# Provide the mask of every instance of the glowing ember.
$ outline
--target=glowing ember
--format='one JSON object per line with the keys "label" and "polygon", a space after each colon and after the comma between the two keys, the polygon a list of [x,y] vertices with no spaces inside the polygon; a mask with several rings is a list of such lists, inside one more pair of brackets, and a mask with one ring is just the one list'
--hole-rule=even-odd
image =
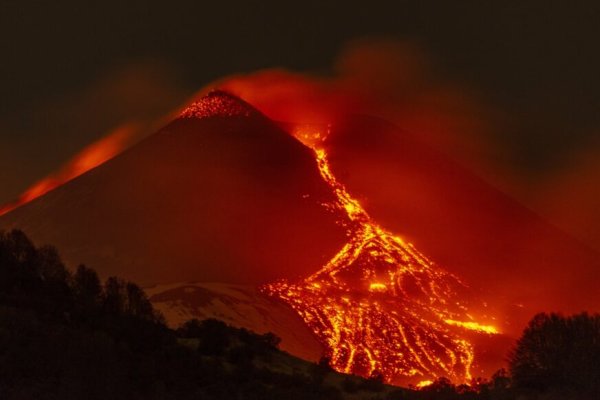
{"label": "glowing ember", "polygon": [[198,101],[191,104],[182,111],[179,116],[182,118],[196,118],[219,117],[228,117],[243,116],[248,117],[257,112],[240,99],[222,91],[217,90],[209,93]]}
{"label": "glowing ember", "polygon": [[370,291],[374,291],[385,292],[387,289],[386,285],[382,283],[374,282],[369,285],[369,289]]}
{"label": "glowing ember", "polygon": [[[97,141],[89,145],[69,161],[58,171],[35,183],[19,196],[16,201],[0,206],[0,216],[9,212],[45,194],[113,158],[132,144],[141,130],[141,126],[136,123],[127,123],[120,126]],[[242,100],[225,92],[216,90],[211,92],[198,101],[193,103],[181,111],[178,117],[185,118],[228,117],[259,115],[257,111]]]}
{"label": "glowing ember", "polygon": [[456,326],[471,330],[489,334],[495,334],[499,333],[497,329],[493,326],[489,325],[482,325],[476,322],[472,321],[457,321],[449,319],[445,320],[447,324]]}
{"label": "glowing ember", "polygon": [[424,380],[417,383],[416,387],[419,388],[423,388],[432,385],[434,382],[431,380]]}
{"label": "glowing ember", "polygon": [[359,203],[333,175],[321,142],[326,136],[306,126],[294,133],[296,137],[314,149],[320,173],[336,194],[337,202],[329,206],[341,211],[349,218],[343,222],[347,230],[348,242],[321,270],[297,283],[283,281],[263,286],[263,291],[284,301],[296,311],[325,346],[333,368],[341,372],[369,376],[380,372],[389,383],[409,376],[422,381],[441,376],[446,376],[456,381],[469,381],[474,355],[472,344],[460,334],[466,329],[489,333],[497,333],[495,328],[472,321],[464,304],[456,299],[458,290],[464,290],[464,285],[455,277],[437,266],[416,250],[414,246],[375,223]]}

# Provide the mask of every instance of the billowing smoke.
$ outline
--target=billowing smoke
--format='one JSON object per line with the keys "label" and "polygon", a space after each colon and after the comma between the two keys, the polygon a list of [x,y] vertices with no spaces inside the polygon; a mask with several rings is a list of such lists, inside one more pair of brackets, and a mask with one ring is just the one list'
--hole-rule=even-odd
{"label": "billowing smoke", "polygon": [[497,146],[491,146],[488,131],[489,112],[475,94],[463,85],[458,85],[438,75],[423,51],[415,43],[372,39],[354,42],[345,47],[337,59],[330,74],[315,74],[297,73],[281,69],[273,69],[228,77],[210,84],[199,93],[203,94],[213,88],[223,88],[246,100],[274,119],[283,121],[328,122],[343,114],[364,114],[377,116],[395,123],[403,129],[417,135],[424,141],[439,148],[461,160],[474,165],[481,164]]}
{"label": "billowing smoke", "polygon": [[[367,39],[354,42],[345,47],[335,61],[331,73],[299,73],[281,69],[272,69],[226,77],[207,86],[200,94],[214,88],[223,88],[243,98],[274,119],[284,121],[320,122],[335,120],[337,116],[349,113],[374,115],[392,122],[421,140],[447,154],[489,182],[552,222],[593,247],[600,250],[600,214],[596,205],[600,202],[600,195],[594,183],[598,178],[597,150],[574,152],[568,157],[557,157],[564,162],[536,176],[514,163],[520,151],[511,140],[505,140],[503,130],[510,129],[511,119],[504,111],[493,107],[486,100],[486,95],[462,82],[456,82],[435,68],[436,63],[414,42],[379,39]],[[592,143],[591,149],[599,148]]]}

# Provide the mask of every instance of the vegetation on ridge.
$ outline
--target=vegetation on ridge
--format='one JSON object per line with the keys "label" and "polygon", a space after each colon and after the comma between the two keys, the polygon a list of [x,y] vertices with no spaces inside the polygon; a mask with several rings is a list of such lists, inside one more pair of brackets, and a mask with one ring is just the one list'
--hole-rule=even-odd
{"label": "vegetation on ridge", "polygon": [[280,399],[416,399],[420,400],[463,399],[591,399],[600,397],[600,316],[584,314],[568,317],[552,314],[540,314],[531,321],[509,357],[509,373],[501,370],[489,380],[476,380],[470,385],[455,385],[443,378],[420,390],[396,388],[383,385],[380,377],[365,379],[337,374],[330,369],[326,358],[318,364],[310,364],[277,350],[279,339],[271,334],[259,335],[243,329],[236,329],[216,320],[189,321],[176,330],[169,329],[161,316],[153,308],[142,289],[133,283],[112,276],[102,283],[94,270],[81,265],[72,273],[66,268],[55,249],[49,246],[36,247],[22,231],[0,232],[0,399]]}

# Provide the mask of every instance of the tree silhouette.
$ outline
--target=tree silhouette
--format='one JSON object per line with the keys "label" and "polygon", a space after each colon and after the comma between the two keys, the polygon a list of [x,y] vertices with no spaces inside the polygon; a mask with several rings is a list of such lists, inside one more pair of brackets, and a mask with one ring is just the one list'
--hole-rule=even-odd
{"label": "tree silhouette", "polygon": [[568,317],[564,317],[558,314],[547,314],[543,313],[537,315],[532,319],[509,357],[510,370],[515,388],[538,391],[559,390],[571,392],[600,395],[600,315],[591,315],[584,313]]}
{"label": "tree silhouette", "polygon": [[102,287],[97,273],[92,269],[88,268],[84,265],[79,265],[73,277],[73,289],[76,302],[85,310],[93,310],[98,306],[102,292]]}
{"label": "tree silhouette", "polygon": [[115,316],[124,314],[125,308],[126,297],[125,290],[125,281],[116,277],[109,277],[104,284],[103,309],[109,314]]}
{"label": "tree silhouette", "polygon": [[34,245],[22,231],[18,230],[14,230],[9,232],[0,232],[0,265],[2,265],[0,272],[0,288],[2,292],[8,295],[15,295],[19,292],[27,288],[35,279],[39,277],[39,272],[36,267],[36,250]]}
{"label": "tree silhouette", "polygon": [[[233,398],[256,399],[278,398],[295,399],[340,399],[339,390],[324,383],[316,384],[310,377],[296,371],[290,374],[280,372],[278,367],[268,369],[269,361],[276,352],[279,338],[272,334],[255,334],[247,330],[234,328],[216,320],[190,322],[177,332],[170,330],[151,305],[142,289],[134,283],[114,277],[108,278],[103,286],[95,271],[81,264],[72,275],[64,266],[56,250],[49,246],[36,247],[23,232],[17,230],[8,232],[0,231],[0,399],[7,399],[142,399],[187,399],[198,398],[219,400]],[[185,336],[199,340],[179,340]],[[279,361],[287,359],[287,355],[280,355]],[[192,343],[199,343],[196,350]]]}
{"label": "tree silhouette", "polygon": [[156,317],[154,310],[144,291],[136,284],[128,281],[125,286],[125,297],[126,303],[124,308],[126,314],[143,320],[154,321]]}
{"label": "tree silhouette", "polygon": [[198,350],[201,354],[210,355],[223,355],[230,342],[227,325],[223,322],[215,319],[206,319],[200,323],[199,330],[200,335],[197,337],[201,340],[198,346]]}

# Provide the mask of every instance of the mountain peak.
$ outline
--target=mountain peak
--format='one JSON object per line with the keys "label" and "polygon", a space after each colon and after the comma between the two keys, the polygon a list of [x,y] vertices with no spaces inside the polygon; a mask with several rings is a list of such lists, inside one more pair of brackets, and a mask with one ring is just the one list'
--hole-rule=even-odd
{"label": "mountain peak", "polygon": [[255,108],[238,97],[222,90],[215,90],[210,92],[199,100],[191,104],[182,111],[179,116],[181,118],[198,118],[221,117],[227,117],[242,116],[247,117],[261,114]]}

